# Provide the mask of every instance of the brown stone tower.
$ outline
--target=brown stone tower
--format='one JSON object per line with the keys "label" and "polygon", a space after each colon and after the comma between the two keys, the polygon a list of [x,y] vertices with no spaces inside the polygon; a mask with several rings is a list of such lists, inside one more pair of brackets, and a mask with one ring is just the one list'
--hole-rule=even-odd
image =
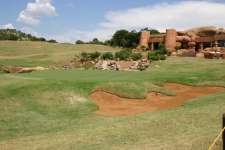
{"label": "brown stone tower", "polygon": [[143,46],[147,48],[149,47],[148,42],[149,44],[150,36],[150,32],[148,31],[145,31],[141,32],[140,42],[140,46]]}
{"label": "brown stone tower", "polygon": [[167,29],[166,32],[165,43],[165,47],[170,51],[175,51],[176,43],[176,39],[177,33],[175,29]]}

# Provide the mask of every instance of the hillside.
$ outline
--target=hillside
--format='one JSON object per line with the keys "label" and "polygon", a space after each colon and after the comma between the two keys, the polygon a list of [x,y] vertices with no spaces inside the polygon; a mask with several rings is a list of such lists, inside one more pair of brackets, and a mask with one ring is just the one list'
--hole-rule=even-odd
{"label": "hillside", "polygon": [[101,45],[87,44],[76,45],[74,44],[68,44],[54,43],[42,42],[20,41],[0,41],[0,64],[4,65],[29,66],[43,66],[56,65],[60,65],[71,60],[75,55],[85,51],[86,52],[97,51],[101,52],[108,51],[116,51],[120,49],[118,49],[106,46]]}

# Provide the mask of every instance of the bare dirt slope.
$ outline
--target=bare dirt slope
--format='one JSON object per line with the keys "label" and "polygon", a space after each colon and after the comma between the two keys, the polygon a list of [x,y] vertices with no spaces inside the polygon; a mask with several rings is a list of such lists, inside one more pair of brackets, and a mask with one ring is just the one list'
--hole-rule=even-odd
{"label": "bare dirt slope", "polygon": [[197,87],[191,86],[172,83],[168,83],[163,86],[166,88],[174,91],[177,94],[174,96],[168,96],[157,93],[152,92],[147,95],[145,99],[131,99],[123,98],[113,94],[101,91],[96,91],[91,94],[91,99],[95,101],[99,107],[99,111],[97,111],[97,114],[107,116],[126,116],[133,115],[146,112],[150,112],[158,110],[165,109],[174,108],[180,106],[186,102],[194,98],[211,94],[219,92],[225,92],[225,88],[219,87],[209,87],[203,86]]}

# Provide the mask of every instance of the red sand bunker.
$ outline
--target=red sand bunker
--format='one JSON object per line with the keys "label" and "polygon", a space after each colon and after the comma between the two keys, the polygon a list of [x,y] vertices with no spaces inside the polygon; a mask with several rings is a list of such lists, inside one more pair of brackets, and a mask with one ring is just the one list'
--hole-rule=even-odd
{"label": "red sand bunker", "polygon": [[180,106],[185,103],[185,102],[194,98],[211,94],[219,92],[225,92],[225,88],[219,87],[207,87],[203,86],[199,87],[195,87],[191,86],[172,83],[168,83],[163,86],[166,88],[172,90],[176,93],[176,96],[167,96],[160,94],[159,94],[152,92],[147,95],[146,99],[129,99],[120,97],[116,95],[101,91],[97,91],[91,94],[91,99],[95,101],[99,107],[97,114],[107,116],[126,116],[138,114],[146,112],[150,112],[158,110],[173,108]]}

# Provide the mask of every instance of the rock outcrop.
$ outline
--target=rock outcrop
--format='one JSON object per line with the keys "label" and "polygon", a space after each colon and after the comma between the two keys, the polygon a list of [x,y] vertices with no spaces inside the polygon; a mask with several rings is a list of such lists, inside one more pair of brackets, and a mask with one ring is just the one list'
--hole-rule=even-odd
{"label": "rock outcrop", "polygon": [[43,71],[48,69],[49,68],[39,67],[41,66],[35,67],[22,67],[8,66],[2,66],[4,65],[0,66],[0,71],[2,71],[6,73],[28,73],[36,71]]}

